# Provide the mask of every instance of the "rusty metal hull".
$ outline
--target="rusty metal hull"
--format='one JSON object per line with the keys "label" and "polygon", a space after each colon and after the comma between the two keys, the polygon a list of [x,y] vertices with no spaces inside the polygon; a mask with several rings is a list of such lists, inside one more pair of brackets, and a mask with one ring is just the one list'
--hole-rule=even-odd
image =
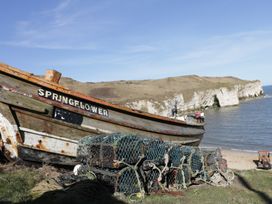
{"label": "rusty metal hull", "polygon": [[[192,124],[164,117],[142,112],[111,104],[70,90],[58,85],[39,78],[4,64],[0,64],[0,123],[1,137],[0,146],[6,155],[11,159],[18,157],[31,160],[44,161],[51,163],[58,163],[65,164],[65,157],[67,157],[67,164],[72,164],[71,159],[76,156],[77,141],[84,136],[91,135],[106,134],[115,132],[132,133],[142,136],[159,138],[163,140],[172,141],[187,145],[198,145],[203,137],[204,131],[204,124]],[[40,151],[41,156],[35,154]],[[56,159],[58,155],[61,159],[60,160]],[[51,154],[46,158],[45,154]]]}

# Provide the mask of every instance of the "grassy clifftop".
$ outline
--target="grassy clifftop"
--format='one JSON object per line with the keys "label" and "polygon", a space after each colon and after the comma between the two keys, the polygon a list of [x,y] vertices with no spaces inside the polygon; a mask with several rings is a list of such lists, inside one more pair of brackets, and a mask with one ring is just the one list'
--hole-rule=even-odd
{"label": "grassy clifftop", "polygon": [[214,89],[222,87],[232,88],[235,85],[241,84],[242,85],[251,82],[251,81],[242,80],[238,78],[232,77],[202,77],[195,75],[189,75],[187,76],[183,76],[166,78],[162,79],[152,80],[141,80],[125,81],[123,80],[119,81],[105,82],[93,83],[87,82],[85,83],[73,80],[74,79],[63,77],[60,83],[64,86],[73,90],[75,90],[91,96],[105,100],[112,103],[119,104],[123,104],[134,101],[140,99],[154,99],[158,100],[167,98],[179,93],[183,94],[185,101],[190,99],[195,91],[200,91],[210,89]]}

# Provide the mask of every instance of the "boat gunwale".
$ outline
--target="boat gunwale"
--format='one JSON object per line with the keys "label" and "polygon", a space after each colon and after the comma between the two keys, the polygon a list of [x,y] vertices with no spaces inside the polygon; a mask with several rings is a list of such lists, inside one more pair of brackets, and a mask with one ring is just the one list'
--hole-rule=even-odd
{"label": "boat gunwale", "polygon": [[96,97],[89,96],[79,92],[71,90],[59,84],[54,83],[46,80],[42,78],[36,76],[32,74],[21,70],[10,66],[6,64],[0,63],[0,72],[4,72],[3,73],[19,79],[27,82],[33,84],[48,88],[71,96],[85,100],[89,102],[95,103],[114,110],[128,114],[134,115],[139,117],[146,118],[157,121],[162,121],[167,123],[179,125],[183,125],[195,127],[204,127],[205,123],[197,124],[192,124],[162,116],[140,111],[140,110],[131,109],[126,107],[110,103],[100,99],[94,98]]}

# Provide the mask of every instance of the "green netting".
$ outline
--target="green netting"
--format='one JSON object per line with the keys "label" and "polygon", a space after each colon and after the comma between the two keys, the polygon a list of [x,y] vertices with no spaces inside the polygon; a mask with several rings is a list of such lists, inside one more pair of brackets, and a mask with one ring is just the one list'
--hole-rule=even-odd
{"label": "green netting", "polygon": [[174,167],[180,167],[180,166],[182,163],[187,164],[189,162],[189,158],[193,150],[193,148],[189,146],[183,146],[172,144],[169,153],[170,160],[171,162],[171,166]]}
{"label": "green netting", "polygon": [[82,138],[79,142],[78,153],[78,158],[84,158],[92,168],[94,167],[97,178],[107,182],[114,186],[115,191],[124,193],[128,195],[139,192],[143,188],[148,192],[154,192],[169,187],[177,189],[185,188],[192,183],[199,181],[210,182],[210,178],[217,172],[226,172],[226,161],[222,157],[220,150],[215,150],[203,151],[196,147],[186,146],[181,146],[177,144],[162,141],[158,139],[146,138],[140,137],[136,135],[128,134],[115,133],[113,134]]}
{"label": "green netting", "polygon": [[81,157],[85,157],[91,166],[97,166],[111,168],[120,168],[120,165],[115,161],[123,161],[129,164],[134,164],[143,156],[144,152],[144,146],[143,142],[141,138],[135,135],[115,133],[114,134],[106,135],[89,139],[82,140],[79,146],[78,154]]}
{"label": "green netting", "polygon": [[189,164],[191,169],[192,175],[193,176],[195,176],[203,171],[203,167],[204,163],[203,155],[199,148],[192,148],[193,151],[192,152],[189,158]]}
{"label": "green netting", "polygon": [[187,188],[191,183],[191,173],[190,168],[188,164],[184,164],[182,167],[178,168],[171,168],[168,174],[167,173],[167,178],[168,186],[171,188],[179,189],[183,188]]}
{"label": "green netting", "polygon": [[156,163],[163,164],[164,162],[164,156],[168,151],[169,145],[161,140],[155,139],[145,139],[144,142],[146,151],[145,152],[145,157],[147,160],[151,160],[155,162]]}
{"label": "green netting", "polygon": [[160,183],[158,179],[159,179],[160,173],[157,169],[152,169],[152,170],[145,172],[146,179],[147,183],[146,184],[148,191],[148,193],[152,192],[156,192],[160,190],[161,190],[160,186],[159,182]]}
{"label": "green netting", "polygon": [[77,154],[77,158],[80,162],[83,159],[89,159],[89,156],[92,155],[93,148],[91,148],[91,146],[92,144],[99,143],[103,141],[104,137],[108,136],[106,135],[100,135],[96,136],[89,136],[81,138],[78,143]]}

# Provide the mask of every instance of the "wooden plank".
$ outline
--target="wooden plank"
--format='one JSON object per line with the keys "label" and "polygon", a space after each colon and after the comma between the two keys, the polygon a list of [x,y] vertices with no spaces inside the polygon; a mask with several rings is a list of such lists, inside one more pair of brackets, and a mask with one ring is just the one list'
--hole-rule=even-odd
{"label": "wooden plank", "polygon": [[18,154],[20,158],[24,160],[38,162],[42,162],[47,164],[51,164],[66,165],[73,166],[77,164],[78,163],[75,157],[68,156],[54,153],[47,152],[42,150],[33,148],[34,147],[29,147],[21,145],[19,145],[18,148]]}
{"label": "wooden plank", "polygon": [[[186,124],[184,121],[181,121],[165,117],[152,114],[143,112],[141,111],[130,109],[126,107],[115,105],[93,97],[84,95],[84,94],[70,90],[60,85],[50,82],[47,81],[32,75],[32,74],[28,73],[12,67],[8,65],[0,63],[0,71],[7,74],[27,81],[30,83],[49,88],[50,89],[64,93],[72,96],[86,100],[92,102],[102,105],[111,109],[129,114],[135,115],[139,117],[143,117],[147,118],[151,120],[160,120],[166,123],[179,124]],[[187,124],[189,126],[192,124]],[[194,126],[198,126],[196,125],[191,125]],[[197,125],[200,126],[204,126],[202,125]]]}
{"label": "wooden plank", "polygon": [[52,106],[51,106],[47,104],[31,98],[26,96],[20,95],[18,93],[14,93],[10,91],[5,90],[0,88],[0,93],[1,97],[0,98],[0,102],[19,107],[44,114],[52,115]]}
{"label": "wooden plank", "polygon": [[[78,108],[67,105],[51,100],[36,96],[37,92],[39,88],[29,84],[24,83],[24,85],[19,87],[25,87],[17,91],[18,94],[23,94],[19,92],[23,92],[28,91],[26,95],[30,95],[34,99],[42,101],[43,103],[47,103],[53,106],[59,107],[67,110],[81,114],[100,121],[105,121],[105,122],[128,127],[133,129],[137,129],[142,130],[169,135],[182,135],[180,134],[186,135],[203,134],[204,132],[203,126],[194,126],[183,124],[171,124],[165,123],[161,121],[148,120],[147,118],[140,118],[136,116],[132,115],[125,114],[114,110],[109,110],[109,117],[104,117],[99,115],[93,114],[87,111],[84,111]],[[13,84],[23,83],[17,80]],[[24,90],[26,86],[28,88],[25,90]],[[11,82],[14,79],[10,79]]]}

